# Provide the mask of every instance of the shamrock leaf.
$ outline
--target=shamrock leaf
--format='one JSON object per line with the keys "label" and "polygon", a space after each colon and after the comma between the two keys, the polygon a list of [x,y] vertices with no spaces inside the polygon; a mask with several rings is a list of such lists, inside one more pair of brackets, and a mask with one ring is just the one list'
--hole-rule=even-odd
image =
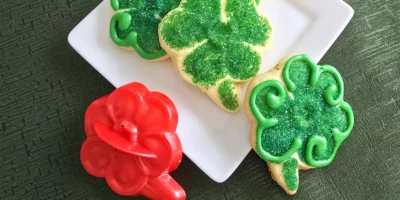
{"label": "shamrock leaf", "polygon": [[261,55],[266,49],[271,33],[271,27],[267,19],[258,13],[256,1],[252,0],[187,0],[182,2],[178,8],[172,11],[165,17],[161,23],[159,31],[161,45],[173,59],[175,66],[186,81],[199,87],[209,95],[214,101],[225,109],[231,112],[237,111],[239,104],[240,86],[249,80],[257,74],[261,65]]}
{"label": "shamrock leaf", "polygon": [[313,63],[307,55],[298,55],[290,58],[284,65],[283,69],[278,69],[281,73],[283,79],[268,79],[255,86],[251,91],[249,102],[251,112],[257,122],[255,141],[255,149],[260,156],[274,166],[281,165],[284,175],[291,178],[286,179],[286,186],[292,191],[297,189],[298,176],[295,175],[297,170],[297,161],[304,166],[299,168],[322,167],[329,165],[334,158],[340,145],[349,135],[354,125],[354,116],[350,105],[343,101],[344,89],[342,77],[334,67],[327,65],[319,66]]}
{"label": "shamrock leaf", "polygon": [[167,55],[161,47],[159,43],[158,32],[158,26],[164,16],[170,11],[178,6],[181,0],[111,0],[111,6],[117,13],[112,17],[110,25],[110,35],[114,43],[122,47],[132,48],[135,49],[142,58],[152,60],[161,58]]}

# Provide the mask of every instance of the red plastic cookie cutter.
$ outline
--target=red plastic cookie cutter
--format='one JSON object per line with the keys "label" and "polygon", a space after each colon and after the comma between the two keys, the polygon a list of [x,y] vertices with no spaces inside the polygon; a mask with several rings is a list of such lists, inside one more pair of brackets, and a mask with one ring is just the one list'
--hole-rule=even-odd
{"label": "red plastic cookie cutter", "polygon": [[145,86],[139,83],[131,83],[117,89],[109,95],[97,99],[88,107],[85,117],[85,130],[87,137],[82,147],[80,155],[82,164],[88,173],[96,177],[104,178],[113,191],[121,195],[132,196],[142,195],[151,199],[164,199],[168,200],[185,199],[186,195],[184,189],[168,174],[179,166],[182,156],[182,147],[176,132],[178,117],[176,109],[172,101],[162,93],[149,91]]}

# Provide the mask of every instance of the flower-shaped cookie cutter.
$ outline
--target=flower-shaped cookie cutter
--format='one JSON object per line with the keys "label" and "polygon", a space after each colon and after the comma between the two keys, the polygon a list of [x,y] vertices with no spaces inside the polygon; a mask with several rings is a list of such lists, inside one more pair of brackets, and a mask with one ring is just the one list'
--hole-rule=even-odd
{"label": "flower-shaped cookie cutter", "polygon": [[168,174],[179,166],[182,156],[182,147],[176,132],[178,117],[176,109],[172,101],[162,93],[149,91],[145,86],[139,83],[131,83],[117,89],[109,95],[97,99],[88,107],[85,117],[85,130],[87,137],[81,149],[81,162],[87,172],[95,177],[104,178],[113,191],[121,195],[132,196],[142,195],[151,199],[185,199],[186,195],[182,187]]}

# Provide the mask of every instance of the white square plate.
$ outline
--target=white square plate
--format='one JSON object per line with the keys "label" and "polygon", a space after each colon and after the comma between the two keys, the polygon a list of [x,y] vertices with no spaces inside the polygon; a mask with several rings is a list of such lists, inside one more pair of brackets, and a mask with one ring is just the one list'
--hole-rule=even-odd
{"label": "white square plate", "polygon": [[[242,108],[239,113],[232,115],[221,110],[201,91],[185,82],[180,78],[172,67],[171,61],[151,62],[143,60],[134,52],[125,51],[114,45],[109,36],[109,22],[113,14],[109,1],[105,0],[71,31],[68,38],[69,42],[74,49],[111,83],[116,87],[132,82],[141,82],[151,89],[165,93],[174,101],[179,113],[178,133],[182,142],[184,153],[205,173],[216,182],[224,182],[236,169],[251,149],[249,139],[250,123]],[[352,8],[341,0],[262,0],[261,11],[270,20],[273,27],[274,35],[271,48],[263,57],[262,73],[270,69],[285,55],[295,53],[305,53],[311,56],[315,61],[319,61],[341,33],[352,17],[354,12]],[[245,86],[242,93],[244,97]]]}

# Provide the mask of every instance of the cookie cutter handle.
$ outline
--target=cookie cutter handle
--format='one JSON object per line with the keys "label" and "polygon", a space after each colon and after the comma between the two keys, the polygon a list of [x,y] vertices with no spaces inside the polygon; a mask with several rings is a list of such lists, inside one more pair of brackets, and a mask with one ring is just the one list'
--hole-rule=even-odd
{"label": "cookie cutter handle", "polygon": [[142,193],[142,194],[150,199],[159,200],[182,200],[186,199],[186,194],[182,187],[168,174],[164,174],[164,175],[154,178],[148,179],[147,185],[143,188]]}

